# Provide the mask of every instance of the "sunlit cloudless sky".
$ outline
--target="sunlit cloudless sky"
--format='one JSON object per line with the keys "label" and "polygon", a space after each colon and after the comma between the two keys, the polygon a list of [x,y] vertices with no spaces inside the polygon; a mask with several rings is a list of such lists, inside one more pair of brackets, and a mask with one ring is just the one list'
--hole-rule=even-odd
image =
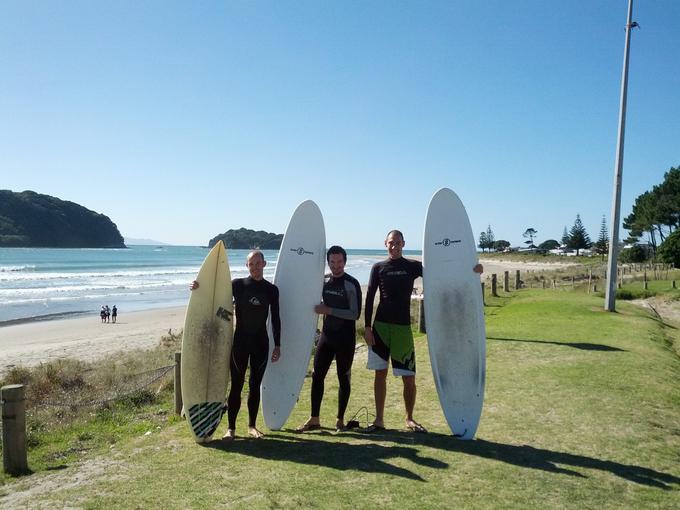
{"label": "sunlit cloudless sky", "polygon": [[[597,238],[603,214],[608,224],[611,210],[627,0],[409,1],[41,2],[0,0],[0,188],[21,191],[28,189],[73,201],[110,217],[125,237],[150,238],[174,244],[204,245],[216,234],[239,227],[283,233],[292,210],[303,200],[314,199],[324,214],[328,243],[354,248],[379,248],[388,229],[403,230],[409,248],[420,248],[426,207],[434,191],[446,185],[458,193],[467,209],[476,238],[490,224],[496,238],[520,245],[527,227],[538,230],[538,241],[558,239],[579,213],[593,241]],[[622,216],[628,215],[637,196],[663,180],[663,173],[680,164],[680,3],[675,0],[636,0],[633,19],[642,26],[632,33],[622,204]]]}

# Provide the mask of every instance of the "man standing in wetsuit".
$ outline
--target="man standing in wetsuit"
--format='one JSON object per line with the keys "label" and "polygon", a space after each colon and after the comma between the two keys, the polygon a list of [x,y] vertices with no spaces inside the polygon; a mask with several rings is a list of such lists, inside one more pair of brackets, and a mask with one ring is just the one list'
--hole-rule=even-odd
{"label": "man standing in wetsuit", "polygon": [[[402,377],[407,428],[414,432],[426,432],[425,428],[414,420],[413,414],[416,397],[415,370],[415,349],[411,328],[410,301],[413,290],[414,280],[423,274],[422,262],[415,260],[408,260],[402,257],[402,251],[405,244],[403,234],[397,230],[393,230],[388,233],[385,243],[388,251],[388,258],[374,265],[371,272],[366,298],[364,339],[369,347],[367,368],[375,371],[374,388],[376,411],[376,418],[366,431],[385,430],[384,411],[386,395],[386,381],[388,370],[388,361],[391,360],[394,375]],[[376,312],[375,321],[371,324],[375,294],[380,289],[380,301]],[[472,270],[477,273],[482,273],[483,267],[478,263]]]}
{"label": "man standing in wetsuit", "polygon": [[[230,392],[227,401],[228,429],[223,439],[231,441],[236,437],[235,432],[236,419],[241,405],[241,394],[245,379],[246,370],[250,362],[248,407],[249,415],[248,432],[251,437],[259,439],[265,435],[255,427],[260,401],[260,386],[267,364],[269,349],[269,339],[266,326],[268,316],[271,310],[272,327],[275,345],[271,358],[272,363],[280,359],[280,339],[281,325],[279,313],[279,295],[278,288],[263,278],[263,272],[266,262],[261,251],[255,250],[248,254],[246,262],[250,276],[232,280],[232,290],[235,307],[236,323],[230,364],[231,378]],[[191,291],[198,287],[198,282],[192,282]]]}
{"label": "man standing in wetsuit", "polygon": [[324,381],[334,357],[336,362],[339,385],[338,400],[338,411],[336,421],[336,430],[340,431],[345,428],[344,415],[349,399],[351,389],[350,385],[351,373],[356,341],[356,331],[355,322],[360,315],[362,300],[361,287],[356,279],[344,272],[347,256],[346,252],[341,246],[331,246],[327,252],[327,260],[331,273],[329,280],[324,284],[322,296],[324,301],[315,307],[315,312],[324,315],[322,334],[315,351],[311,393],[311,417],[301,426],[296,429],[297,432],[304,432],[321,428],[319,414],[324,391]]}

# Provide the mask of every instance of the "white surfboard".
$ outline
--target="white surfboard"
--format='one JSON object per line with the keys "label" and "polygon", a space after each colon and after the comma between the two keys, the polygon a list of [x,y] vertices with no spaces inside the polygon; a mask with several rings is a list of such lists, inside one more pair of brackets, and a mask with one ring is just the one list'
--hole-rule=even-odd
{"label": "white surfboard", "polygon": [[430,202],[426,217],[423,247],[423,277],[425,320],[432,370],[442,409],[451,430],[455,436],[464,439],[472,439],[477,429],[481,414],[484,396],[486,343],[483,304],[479,275],[472,271],[478,260],[475,241],[466,211],[458,196],[451,189],[443,188],[436,192]]}
{"label": "white surfboard", "polygon": [[[281,323],[281,359],[275,363],[269,362],[261,385],[263,414],[268,429],[278,430],[284,425],[297,401],[307,371],[317,327],[318,317],[313,307],[320,303],[324,277],[325,257],[325,231],[321,211],[313,201],[305,201],[299,205],[292,215],[282,242],[275,271],[274,284],[278,287]],[[270,340],[270,357],[274,341]]]}
{"label": "white surfboard", "polygon": [[182,397],[185,416],[196,441],[201,442],[209,441],[220,422],[223,414],[227,387],[229,380],[229,361],[233,340],[233,322],[231,278],[226,251],[222,242],[218,242],[209,253],[203,263],[196,279],[199,283],[199,288],[191,292],[183,332],[181,366]]}

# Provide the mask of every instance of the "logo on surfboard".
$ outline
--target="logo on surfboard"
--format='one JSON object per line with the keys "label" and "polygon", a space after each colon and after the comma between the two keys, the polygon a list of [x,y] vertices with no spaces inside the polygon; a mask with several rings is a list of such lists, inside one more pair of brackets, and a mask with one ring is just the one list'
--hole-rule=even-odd
{"label": "logo on surfboard", "polygon": [[233,314],[234,313],[222,307],[219,307],[216,313],[216,316],[221,319],[228,322],[231,322],[231,318]]}
{"label": "logo on surfboard", "polygon": [[461,243],[461,239],[453,240],[452,240],[448,238],[444,238],[441,242],[435,242],[434,244],[438,246],[442,245],[446,247],[450,246],[452,244]]}
{"label": "logo on surfboard", "polygon": [[306,250],[302,247],[300,247],[296,249],[295,248],[291,248],[290,251],[295,252],[299,255],[309,254],[313,255],[315,253]]}

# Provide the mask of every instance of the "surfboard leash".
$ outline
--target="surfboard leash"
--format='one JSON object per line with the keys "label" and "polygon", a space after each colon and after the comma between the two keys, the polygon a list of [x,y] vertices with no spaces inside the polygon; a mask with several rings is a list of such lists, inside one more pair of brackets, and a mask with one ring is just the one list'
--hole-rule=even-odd
{"label": "surfboard leash", "polygon": [[365,405],[357,410],[350,420],[346,422],[345,429],[361,428],[361,424],[359,419],[357,419],[362,412],[365,413],[365,418],[366,428],[370,425],[372,415]]}

